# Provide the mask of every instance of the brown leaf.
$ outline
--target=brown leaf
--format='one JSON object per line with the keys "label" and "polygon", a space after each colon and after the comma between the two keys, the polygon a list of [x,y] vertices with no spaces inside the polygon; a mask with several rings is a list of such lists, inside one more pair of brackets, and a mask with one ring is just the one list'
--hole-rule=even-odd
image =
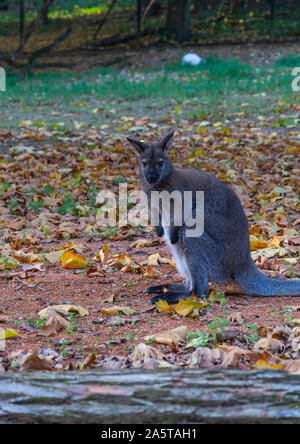
{"label": "brown leaf", "polygon": [[227,355],[222,349],[218,348],[211,349],[202,347],[198,347],[192,354],[186,366],[189,368],[195,367],[205,369],[209,369],[221,366],[225,359]]}
{"label": "brown leaf", "polygon": [[164,331],[153,335],[146,336],[145,339],[146,341],[162,343],[163,344],[171,346],[182,343],[182,342],[186,340],[189,331],[188,327],[184,326],[180,326],[171,330]]}
{"label": "brown leaf", "polygon": [[20,370],[23,371],[34,371],[49,370],[53,370],[53,367],[49,364],[47,360],[45,359],[40,358],[37,354],[31,354],[25,358],[22,365],[21,366]]}
{"label": "brown leaf", "polygon": [[284,350],[284,343],[281,341],[277,339],[269,338],[262,338],[256,342],[253,348],[253,351],[258,352],[269,352],[273,354],[277,353],[282,354]]}

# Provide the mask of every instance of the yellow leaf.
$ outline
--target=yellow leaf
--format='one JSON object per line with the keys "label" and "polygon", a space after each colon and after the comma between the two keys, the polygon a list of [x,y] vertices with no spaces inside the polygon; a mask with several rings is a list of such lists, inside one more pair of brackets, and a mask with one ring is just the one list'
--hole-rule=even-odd
{"label": "yellow leaf", "polygon": [[275,236],[270,242],[269,240],[268,247],[273,248],[279,247],[280,245],[280,239],[279,241],[278,237]]}
{"label": "yellow leaf", "polygon": [[192,296],[193,297],[191,297],[187,299],[183,299],[179,302],[175,308],[176,313],[185,317],[185,316],[189,315],[193,315],[194,310],[200,310],[207,306],[207,302],[202,302],[202,303],[197,300],[197,298]]}
{"label": "yellow leaf", "polygon": [[86,267],[87,265],[85,258],[84,258],[80,255],[75,253],[75,250],[69,250],[64,252],[60,258],[62,266],[67,269],[81,269]]}
{"label": "yellow leaf", "polygon": [[172,311],[174,312],[174,307],[170,306],[167,301],[161,299],[156,303],[159,312]]}
{"label": "yellow leaf", "polygon": [[129,264],[131,262],[131,258],[123,253],[122,254],[116,255],[115,255],[110,259],[107,262],[107,264],[115,268],[120,269],[125,266]]}
{"label": "yellow leaf", "polygon": [[18,337],[19,335],[15,330],[11,329],[7,329],[7,330],[0,331],[0,340],[2,340],[9,339],[14,337]]}
{"label": "yellow leaf", "polygon": [[250,235],[250,245],[251,251],[256,251],[267,247],[268,246],[268,242],[263,239],[262,237],[258,238],[256,236],[252,235]]}
{"label": "yellow leaf", "polygon": [[90,353],[86,359],[83,362],[80,367],[80,370],[91,367],[92,365],[96,363],[96,357],[94,353]]}
{"label": "yellow leaf", "polygon": [[106,264],[109,257],[111,257],[111,253],[108,242],[105,242],[103,246],[98,255],[96,255],[94,259],[96,260],[98,259],[99,261],[99,258],[104,266]]}
{"label": "yellow leaf", "polygon": [[256,368],[259,369],[275,369],[273,370],[279,369],[283,369],[283,365],[279,364],[269,364],[264,360],[258,360],[255,365]]}

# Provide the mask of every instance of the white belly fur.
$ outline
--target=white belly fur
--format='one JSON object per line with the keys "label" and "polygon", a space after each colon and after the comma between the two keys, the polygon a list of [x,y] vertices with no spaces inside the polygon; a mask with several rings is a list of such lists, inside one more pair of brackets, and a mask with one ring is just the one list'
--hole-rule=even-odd
{"label": "white belly fur", "polygon": [[176,263],[177,271],[178,269],[179,274],[186,278],[186,281],[189,285],[189,289],[191,292],[192,288],[192,280],[190,272],[187,263],[184,250],[183,250],[181,246],[177,244],[173,245],[171,244],[170,239],[170,227],[166,226],[163,226],[164,232],[164,239],[171,251],[173,257]]}

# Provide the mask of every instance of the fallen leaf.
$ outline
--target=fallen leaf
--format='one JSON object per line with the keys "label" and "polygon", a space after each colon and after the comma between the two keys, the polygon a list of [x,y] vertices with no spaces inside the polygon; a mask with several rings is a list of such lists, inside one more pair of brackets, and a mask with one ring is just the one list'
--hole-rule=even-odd
{"label": "fallen leaf", "polygon": [[133,361],[138,361],[142,359],[149,359],[147,358],[154,359],[162,359],[162,355],[159,350],[158,350],[151,346],[147,345],[143,343],[139,343],[135,348],[133,352],[132,357]]}
{"label": "fallen leaf", "polygon": [[256,342],[253,348],[253,351],[262,352],[267,351],[265,352],[269,352],[273,354],[279,353],[283,353],[284,349],[284,344],[282,341],[272,338],[262,338]]}
{"label": "fallen leaf", "polygon": [[195,367],[205,369],[209,369],[222,366],[221,365],[224,361],[226,357],[226,353],[219,348],[209,349],[210,348],[198,347],[192,354],[187,363],[187,367],[190,368]]}
{"label": "fallen leaf", "polygon": [[4,330],[0,329],[0,340],[10,339],[11,338],[18,337],[19,335],[15,330],[11,329]]}
{"label": "fallen leaf", "polygon": [[80,255],[74,252],[76,251],[72,249],[66,251],[60,256],[60,260],[63,267],[67,269],[81,269],[86,267],[87,266],[86,259]]}
{"label": "fallen leaf", "polygon": [[171,330],[165,331],[152,335],[147,336],[145,337],[145,341],[161,343],[170,346],[178,344],[186,340],[189,330],[186,326],[181,326]]}
{"label": "fallen leaf", "polygon": [[104,314],[111,316],[113,316],[120,313],[124,314],[128,316],[132,315],[132,314],[136,313],[136,311],[128,307],[114,306],[113,307],[105,308],[101,309],[101,313]]}

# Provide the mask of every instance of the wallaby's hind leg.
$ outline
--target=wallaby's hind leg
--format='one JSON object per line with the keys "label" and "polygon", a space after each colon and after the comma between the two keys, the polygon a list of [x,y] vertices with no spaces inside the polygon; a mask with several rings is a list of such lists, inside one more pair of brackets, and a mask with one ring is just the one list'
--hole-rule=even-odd
{"label": "wallaby's hind leg", "polygon": [[195,256],[189,256],[188,266],[191,275],[192,289],[195,296],[199,299],[207,299],[209,295],[208,282],[208,272],[209,264],[203,259],[199,258],[197,252],[193,252]]}
{"label": "wallaby's hind leg", "polygon": [[196,297],[199,299],[208,299],[209,295],[209,291],[208,287],[206,288],[201,289],[195,293]]}
{"label": "wallaby's hind leg", "polygon": [[142,293],[147,294],[157,294],[162,293],[164,288],[168,290],[175,291],[175,292],[179,291],[180,292],[184,292],[186,289],[186,285],[184,284],[164,284],[166,285],[161,284],[163,285],[151,286],[149,287]]}
{"label": "wallaby's hind leg", "polygon": [[205,272],[201,271],[203,270],[198,270],[198,272],[196,276],[195,275],[196,281],[196,285],[194,290],[195,296],[199,299],[204,298],[202,299],[207,299],[209,296],[208,281],[208,277]]}

